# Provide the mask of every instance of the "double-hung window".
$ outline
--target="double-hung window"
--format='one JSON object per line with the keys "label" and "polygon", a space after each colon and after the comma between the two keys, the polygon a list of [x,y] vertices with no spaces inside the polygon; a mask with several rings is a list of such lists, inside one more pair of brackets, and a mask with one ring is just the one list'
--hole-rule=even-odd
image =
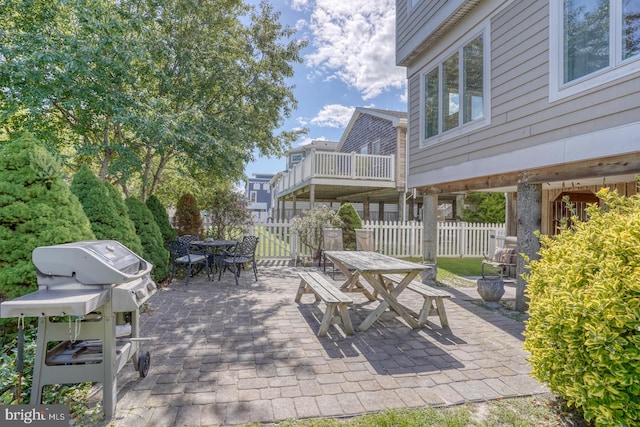
{"label": "double-hung window", "polygon": [[423,145],[430,145],[438,142],[448,135],[454,136],[459,133],[468,131],[477,126],[486,124],[486,111],[488,107],[488,91],[487,86],[489,79],[487,74],[488,66],[487,31],[483,31],[461,45],[456,49],[447,53],[437,65],[429,67],[421,77],[422,98],[421,141]]}
{"label": "double-hung window", "polygon": [[640,2],[636,0],[552,0],[550,4],[550,97],[552,101],[574,94],[614,79],[640,70]]}

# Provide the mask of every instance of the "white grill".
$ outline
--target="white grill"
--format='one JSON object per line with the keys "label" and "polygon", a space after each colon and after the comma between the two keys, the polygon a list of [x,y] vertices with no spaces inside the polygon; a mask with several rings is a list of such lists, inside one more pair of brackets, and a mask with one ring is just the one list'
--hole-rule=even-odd
{"label": "white grill", "polygon": [[158,290],[150,275],[153,266],[118,242],[111,240],[77,242],[36,248],[31,255],[37,272],[38,291],[0,304],[0,318],[39,317],[37,347],[31,398],[31,404],[40,404],[43,385],[76,382],[103,382],[103,404],[106,418],[111,418],[115,414],[117,374],[130,358],[142,377],[147,375],[151,355],[139,351],[139,343],[145,339],[139,337],[139,308]]}

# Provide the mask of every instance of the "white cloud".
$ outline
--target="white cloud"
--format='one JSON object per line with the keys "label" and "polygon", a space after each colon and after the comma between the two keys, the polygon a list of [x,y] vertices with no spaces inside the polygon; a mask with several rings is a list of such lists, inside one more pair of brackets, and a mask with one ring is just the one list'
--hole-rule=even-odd
{"label": "white cloud", "polygon": [[[306,58],[308,67],[319,67],[326,79],[337,78],[359,91],[364,100],[372,99],[388,89],[404,89],[406,85],[406,74],[404,68],[395,66],[395,0],[316,0],[310,20],[310,29],[313,35],[311,47],[312,51]],[[293,0],[293,4],[307,4],[309,0]]]}
{"label": "white cloud", "polygon": [[313,118],[310,122],[315,125],[320,126],[336,128],[343,128],[347,126],[356,108],[337,104],[324,105],[317,116]]}
{"label": "white cloud", "polygon": [[291,0],[291,7],[292,9],[297,11],[301,11],[305,10],[308,6],[309,4],[309,0]]}

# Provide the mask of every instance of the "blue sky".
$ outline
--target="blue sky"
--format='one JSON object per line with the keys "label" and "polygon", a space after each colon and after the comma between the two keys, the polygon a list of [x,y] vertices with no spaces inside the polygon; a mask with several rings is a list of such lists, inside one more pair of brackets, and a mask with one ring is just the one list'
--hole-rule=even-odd
{"label": "blue sky", "polygon": [[[291,83],[296,86],[295,95],[298,101],[298,108],[286,122],[282,129],[288,130],[305,127],[310,131],[295,146],[319,139],[339,141],[355,107],[367,107],[402,111],[406,111],[406,73],[404,68],[395,66],[395,0],[269,0],[275,10],[281,12],[281,23],[298,30],[296,37],[308,39],[308,47],[302,52],[304,63],[296,66],[296,73]],[[275,173],[285,169],[286,164],[283,158],[261,158],[247,165],[245,171],[248,177],[255,173]],[[251,4],[258,4],[260,0],[247,0]]]}

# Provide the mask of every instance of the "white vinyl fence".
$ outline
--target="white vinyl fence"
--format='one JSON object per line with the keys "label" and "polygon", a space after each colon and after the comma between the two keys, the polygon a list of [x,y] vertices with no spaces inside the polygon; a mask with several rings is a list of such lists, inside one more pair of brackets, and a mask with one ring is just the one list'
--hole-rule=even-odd
{"label": "white vinyl fence", "polygon": [[[497,239],[503,238],[505,231],[505,224],[486,224],[455,222],[438,222],[438,242],[437,257],[481,257],[493,253]],[[363,228],[374,230],[375,250],[396,257],[422,257],[422,243],[423,233],[422,222],[414,221],[403,222],[397,221],[363,221]],[[259,237],[259,245],[257,251],[258,258],[265,259],[311,257],[310,250],[299,242],[295,233],[290,231],[290,221],[254,224],[249,232]]]}

